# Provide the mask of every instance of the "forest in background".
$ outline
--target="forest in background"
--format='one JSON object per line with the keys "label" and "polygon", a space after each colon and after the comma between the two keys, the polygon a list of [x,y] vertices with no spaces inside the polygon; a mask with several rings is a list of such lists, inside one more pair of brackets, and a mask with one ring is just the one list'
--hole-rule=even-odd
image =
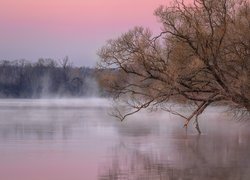
{"label": "forest in background", "polygon": [[104,91],[99,87],[98,74],[95,68],[83,67],[74,67],[67,57],[63,59],[58,61],[51,59],[45,59],[41,58],[36,62],[30,62],[26,60],[17,60],[13,61],[3,60],[0,61],[0,98],[40,98],[63,97],[69,97],[92,96],[105,96]]}

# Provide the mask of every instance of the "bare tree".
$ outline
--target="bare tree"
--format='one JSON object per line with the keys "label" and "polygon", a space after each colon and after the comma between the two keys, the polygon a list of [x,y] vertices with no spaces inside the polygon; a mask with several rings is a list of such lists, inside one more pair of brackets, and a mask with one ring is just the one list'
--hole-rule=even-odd
{"label": "bare tree", "polygon": [[[221,102],[244,111],[250,112],[250,30],[250,6],[248,0],[194,0],[192,4],[188,4],[183,1],[178,0],[174,0],[171,6],[166,7],[162,6],[155,10],[155,14],[162,24],[162,32],[154,38],[149,30],[141,27],[137,27],[118,38],[113,40],[109,40],[105,46],[99,52],[99,56],[101,57],[100,68],[111,68],[116,74],[108,84],[114,95],[115,99],[123,100],[132,110],[121,114],[121,108],[116,111],[115,115],[122,120],[128,116],[146,108],[152,109],[156,109],[160,108],[182,117],[186,119],[185,128],[193,118],[199,133],[198,117],[211,103]],[[181,101],[194,107],[193,112],[188,116],[184,115],[179,112],[174,110],[169,102],[175,102]]]}

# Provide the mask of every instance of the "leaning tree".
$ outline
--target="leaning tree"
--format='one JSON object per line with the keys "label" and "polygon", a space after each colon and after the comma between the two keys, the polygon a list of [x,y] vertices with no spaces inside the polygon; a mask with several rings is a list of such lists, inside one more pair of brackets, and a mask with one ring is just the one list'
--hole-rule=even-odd
{"label": "leaning tree", "polygon": [[[124,102],[131,108],[129,112],[121,113],[121,109],[117,110],[115,115],[122,120],[128,116],[146,108],[153,109],[163,109],[184,118],[186,127],[193,118],[196,123],[196,127],[199,132],[198,117],[209,105],[216,103],[222,103],[239,110],[248,114],[250,110],[250,8],[249,0],[195,0],[189,4],[180,0],[174,0],[170,6],[161,6],[154,12],[162,25],[161,32],[158,36],[153,36],[150,30],[140,27],[136,27],[116,39],[110,40],[107,43],[99,52],[101,68],[108,69],[110,73],[105,81],[114,98]],[[192,105],[193,109],[190,115],[184,115],[180,112],[173,109],[171,105],[175,102]]]}

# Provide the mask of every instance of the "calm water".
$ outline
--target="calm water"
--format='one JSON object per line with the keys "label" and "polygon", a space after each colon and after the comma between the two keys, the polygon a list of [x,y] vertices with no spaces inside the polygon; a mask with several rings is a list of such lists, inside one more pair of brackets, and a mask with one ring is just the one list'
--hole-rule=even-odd
{"label": "calm water", "polygon": [[192,180],[200,180],[204,179],[211,180],[250,180],[250,122],[238,122],[232,121],[218,108],[211,108],[202,116],[201,125],[202,135],[197,135],[195,130],[191,127],[186,131],[182,128],[183,120],[177,117],[171,116],[166,113],[143,113],[135,115],[122,123],[108,115],[109,107],[107,101],[103,99],[91,99],[79,100],[70,99],[66,100],[0,100],[0,180],[64,180],[127,179],[131,180],[136,179]]}

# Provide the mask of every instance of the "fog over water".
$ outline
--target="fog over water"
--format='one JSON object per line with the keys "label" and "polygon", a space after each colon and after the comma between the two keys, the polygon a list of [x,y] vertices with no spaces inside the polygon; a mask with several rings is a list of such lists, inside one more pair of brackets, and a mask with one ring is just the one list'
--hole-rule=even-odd
{"label": "fog over water", "polygon": [[203,134],[198,135],[191,124],[187,131],[183,127],[183,119],[164,112],[155,112],[151,113],[143,112],[130,117],[122,122],[108,115],[111,109],[110,100],[97,98],[89,98],[85,99],[0,99],[0,180],[53,180],[58,179],[62,180],[127,179],[165,179],[220,180],[247,180],[250,176],[250,123],[234,121],[221,108],[215,107],[210,108],[200,116],[200,126]]}

